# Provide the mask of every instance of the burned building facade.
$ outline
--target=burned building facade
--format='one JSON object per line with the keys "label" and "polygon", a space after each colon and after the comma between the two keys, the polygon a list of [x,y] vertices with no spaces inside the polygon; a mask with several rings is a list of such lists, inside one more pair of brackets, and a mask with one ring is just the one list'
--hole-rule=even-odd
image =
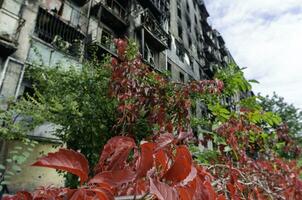
{"label": "burned building facade", "polygon": [[[203,0],[0,0],[0,98],[4,101],[8,98],[17,98],[31,88],[30,83],[23,79],[27,64],[38,63],[53,67],[59,63],[67,67],[72,65],[80,68],[83,61],[90,58],[90,47],[96,50],[97,58],[102,59],[106,53],[116,57],[116,51],[112,38],[131,38],[139,45],[139,49],[145,63],[156,71],[170,71],[172,81],[186,82],[192,80],[212,79],[216,69],[224,66],[233,61],[223,39],[219,33],[210,26],[207,20],[209,16]],[[39,185],[46,185],[53,184],[54,175],[42,169],[35,169],[35,171],[27,171],[12,183],[12,187],[17,190],[33,188]],[[55,138],[50,134],[51,124],[46,124],[31,133],[33,137],[47,139],[55,142]],[[9,145],[0,140],[0,164],[4,162],[5,156],[10,149]],[[47,143],[42,143],[35,151],[51,151],[52,147]],[[56,185],[63,184],[62,179],[56,178]],[[43,182],[38,177],[43,176]],[[33,180],[30,184],[27,180]]]}

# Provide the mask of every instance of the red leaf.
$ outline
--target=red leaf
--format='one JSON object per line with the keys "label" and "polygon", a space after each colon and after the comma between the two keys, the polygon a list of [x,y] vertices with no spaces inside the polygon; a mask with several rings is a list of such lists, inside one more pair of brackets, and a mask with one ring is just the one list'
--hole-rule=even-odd
{"label": "red leaf", "polygon": [[121,136],[117,136],[110,139],[104,147],[98,164],[95,169],[95,173],[99,173],[103,171],[116,170],[124,168],[125,164],[125,160],[126,161],[131,150],[136,146],[135,142],[132,138],[128,137]]}
{"label": "red leaf", "polygon": [[15,195],[8,195],[3,197],[3,200],[33,200],[33,199],[32,195],[28,192],[22,191],[24,192],[17,192],[17,194]]}
{"label": "red leaf", "polygon": [[80,189],[78,190],[74,193],[70,199],[71,200],[86,200],[90,199],[87,194],[85,190],[84,189]]}
{"label": "red leaf", "polygon": [[197,177],[196,180],[196,190],[194,195],[193,200],[210,200],[210,196],[209,193],[203,183],[199,177]]}
{"label": "red leaf", "polygon": [[230,183],[227,183],[226,188],[227,186],[227,188],[230,193],[232,199],[236,199],[236,189],[234,185]]}
{"label": "red leaf", "polygon": [[210,182],[206,181],[203,183],[207,190],[209,195],[209,200],[215,200],[217,195],[216,194],[216,193]]}
{"label": "red leaf", "polygon": [[86,182],[88,178],[89,168],[87,159],[80,153],[76,152],[72,150],[64,149],[60,149],[58,152],[54,153],[49,153],[48,155],[38,159],[38,161],[31,165],[33,166],[46,167],[65,171],[71,173],[80,177],[81,183]]}
{"label": "red leaf", "polygon": [[141,179],[137,181],[136,184],[136,194],[139,195],[146,194],[144,193],[148,192],[149,188],[149,181],[148,183],[146,179]]}
{"label": "red leaf", "polygon": [[96,195],[98,199],[99,200],[113,200],[115,199],[113,193],[110,191],[104,188],[94,188],[96,189],[91,189],[91,191],[93,191]]}
{"label": "red leaf", "polygon": [[141,155],[139,159],[139,166],[137,172],[137,178],[140,178],[146,176],[147,172],[153,167],[153,154],[154,146],[156,146],[152,143],[146,143],[141,145]]}
{"label": "red leaf", "polygon": [[188,183],[193,181],[197,176],[198,174],[197,175],[197,170],[192,164],[191,169],[191,171],[187,177],[183,180],[181,184],[183,185],[187,185]]}
{"label": "red leaf", "polygon": [[164,183],[158,181],[151,178],[150,179],[150,193],[154,195],[160,200],[178,200],[179,198],[176,190],[168,185]]}
{"label": "red leaf", "polygon": [[124,169],[122,170],[108,171],[102,172],[93,177],[89,182],[89,184],[97,183],[98,184],[102,183],[106,183],[115,187],[117,187],[125,183],[128,183],[134,180],[136,173],[129,169]]}
{"label": "red leaf", "polygon": [[179,194],[180,200],[192,200],[196,190],[196,179],[195,179],[189,183],[185,186],[178,186],[177,189]]}
{"label": "red leaf", "polygon": [[173,182],[173,183],[177,183],[183,180],[190,174],[191,170],[192,162],[192,158],[190,153],[186,146],[181,146],[177,148],[177,151],[175,161],[171,167],[164,176],[164,178]]}
{"label": "red leaf", "polygon": [[33,199],[37,200],[44,199],[51,199],[55,197],[56,197],[59,199],[70,199],[76,191],[76,190],[65,188],[58,188],[46,187],[41,187],[39,188],[33,192]]}
{"label": "red leaf", "polygon": [[162,168],[164,172],[166,172],[169,166],[168,165],[168,157],[165,152],[165,151],[161,149],[162,150],[160,150],[156,153],[155,154],[155,159],[156,167],[160,167]]}
{"label": "red leaf", "polygon": [[169,133],[164,133],[166,134],[162,134],[156,139],[155,143],[156,141],[157,146],[155,150],[156,151],[165,147],[168,145],[169,145],[174,142],[175,139],[173,134]]}
{"label": "red leaf", "polygon": [[226,200],[226,197],[220,194],[217,198],[217,200]]}

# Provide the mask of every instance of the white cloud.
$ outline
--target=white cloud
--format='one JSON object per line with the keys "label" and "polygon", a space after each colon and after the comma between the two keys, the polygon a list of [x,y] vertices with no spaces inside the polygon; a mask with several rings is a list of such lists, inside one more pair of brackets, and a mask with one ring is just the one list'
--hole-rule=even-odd
{"label": "white cloud", "polygon": [[254,85],[254,92],[260,92],[264,95],[271,94],[275,91],[281,96],[285,97],[285,100],[290,103],[294,103],[297,107],[302,108],[302,12],[302,0],[210,0],[206,0],[207,8],[210,14],[210,21],[215,29],[221,32],[234,58],[240,66],[249,68],[245,71],[247,78],[260,80],[260,85]]}

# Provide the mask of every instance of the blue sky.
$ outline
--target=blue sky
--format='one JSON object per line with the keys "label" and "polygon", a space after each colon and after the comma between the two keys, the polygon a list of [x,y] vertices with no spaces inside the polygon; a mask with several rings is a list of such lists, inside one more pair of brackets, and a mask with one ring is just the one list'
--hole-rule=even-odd
{"label": "blue sky", "polygon": [[249,68],[245,70],[245,74],[248,79],[257,79],[260,83],[253,86],[255,93],[261,92],[262,95],[271,94],[275,91],[287,101],[302,109],[302,0],[205,0],[206,6],[210,14],[209,23],[220,32],[224,38],[229,49],[239,66]]}

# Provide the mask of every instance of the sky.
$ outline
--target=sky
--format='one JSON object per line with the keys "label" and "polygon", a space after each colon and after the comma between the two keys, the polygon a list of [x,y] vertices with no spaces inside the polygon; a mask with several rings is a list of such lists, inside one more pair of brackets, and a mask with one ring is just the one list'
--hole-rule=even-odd
{"label": "sky", "polygon": [[256,94],[259,92],[263,95],[271,94],[275,91],[279,96],[283,96],[288,103],[292,103],[297,107],[302,109],[302,0],[205,0],[206,6],[210,16],[208,20],[210,24],[222,34],[227,46],[237,63],[241,67],[247,67],[245,74],[246,78],[259,80],[260,84],[253,84],[253,90]]}

